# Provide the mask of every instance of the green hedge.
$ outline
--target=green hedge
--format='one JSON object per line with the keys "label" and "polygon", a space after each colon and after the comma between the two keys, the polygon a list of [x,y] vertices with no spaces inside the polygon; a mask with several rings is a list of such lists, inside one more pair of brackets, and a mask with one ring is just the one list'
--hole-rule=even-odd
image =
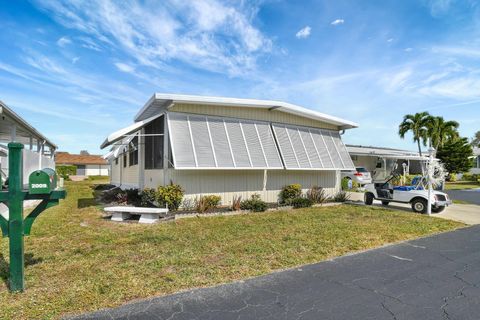
{"label": "green hedge", "polygon": [[76,175],[77,171],[77,167],[74,165],[57,165],[56,167],[56,171],[59,176],[65,179],[69,179],[67,178],[71,175]]}

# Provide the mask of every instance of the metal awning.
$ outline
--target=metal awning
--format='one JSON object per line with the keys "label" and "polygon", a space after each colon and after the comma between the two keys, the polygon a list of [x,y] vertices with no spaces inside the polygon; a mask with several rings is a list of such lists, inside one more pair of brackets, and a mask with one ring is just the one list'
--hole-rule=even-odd
{"label": "metal awning", "polygon": [[297,170],[347,170],[354,169],[354,165],[348,152],[341,139],[338,131],[327,130],[315,128],[278,124],[272,124],[274,131],[286,169]]}
{"label": "metal awning", "polygon": [[48,139],[32,126],[28,123],[11,109],[4,103],[0,100],[0,142],[7,143],[14,141],[27,145],[31,143],[34,138],[39,143],[47,146],[54,150],[58,147]]}
{"label": "metal awning", "polygon": [[284,169],[271,129],[270,124],[266,122],[210,116],[179,113],[172,112],[167,114],[169,134],[174,164],[175,169]]}
{"label": "metal awning", "polygon": [[132,133],[135,133],[154,120],[158,118],[164,114],[158,114],[156,115],[144,120],[136,122],[133,124],[129,126],[119,130],[109,135],[101,145],[101,149],[102,149],[110,145],[115,144],[114,143],[132,135]]}

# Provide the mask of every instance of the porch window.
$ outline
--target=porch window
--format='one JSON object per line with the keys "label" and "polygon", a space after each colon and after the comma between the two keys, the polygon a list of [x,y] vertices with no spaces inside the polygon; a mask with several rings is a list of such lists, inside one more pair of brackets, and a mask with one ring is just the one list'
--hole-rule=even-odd
{"label": "porch window", "polygon": [[163,164],[164,130],[164,117],[162,116],[147,124],[144,128],[145,140],[145,169],[163,169]]}
{"label": "porch window", "polygon": [[135,136],[132,140],[129,145],[129,166],[133,166],[138,164],[138,136]]}

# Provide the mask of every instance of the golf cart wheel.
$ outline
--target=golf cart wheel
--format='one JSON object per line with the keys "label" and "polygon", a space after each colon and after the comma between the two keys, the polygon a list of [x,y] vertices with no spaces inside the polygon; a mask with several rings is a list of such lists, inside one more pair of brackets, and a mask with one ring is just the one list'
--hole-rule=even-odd
{"label": "golf cart wheel", "polygon": [[414,199],[411,204],[412,208],[413,211],[417,213],[422,213],[422,214],[427,212],[427,208],[428,204],[427,200],[426,200],[422,198],[416,198],[418,199]]}
{"label": "golf cart wheel", "polygon": [[365,193],[364,200],[365,204],[368,205],[372,205],[373,203],[374,197],[372,193]]}
{"label": "golf cart wheel", "polygon": [[389,205],[389,201],[382,201],[382,205],[386,206]]}
{"label": "golf cart wheel", "polygon": [[440,213],[445,210],[445,206],[441,206],[439,207],[432,207],[432,212],[436,213]]}

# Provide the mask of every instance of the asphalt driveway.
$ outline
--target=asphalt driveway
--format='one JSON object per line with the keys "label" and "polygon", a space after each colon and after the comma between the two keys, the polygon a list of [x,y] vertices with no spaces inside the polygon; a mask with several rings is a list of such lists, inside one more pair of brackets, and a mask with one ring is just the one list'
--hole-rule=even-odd
{"label": "asphalt driveway", "polygon": [[458,319],[479,319],[480,310],[480,225],[389,246],[298,268],[271,274],[239,282],[209,288],[192,290],[168,296],[135,302],[120,307],[81,316],[77,319],[217,319],[221,320],[236,319]]}
{"label": "asphalt driveway", "polygon": [[465,201],[472,204],[480,205],[480,189],[466,189],[464,190],[447,190],[446,192],[449,196],[452,199]]}

